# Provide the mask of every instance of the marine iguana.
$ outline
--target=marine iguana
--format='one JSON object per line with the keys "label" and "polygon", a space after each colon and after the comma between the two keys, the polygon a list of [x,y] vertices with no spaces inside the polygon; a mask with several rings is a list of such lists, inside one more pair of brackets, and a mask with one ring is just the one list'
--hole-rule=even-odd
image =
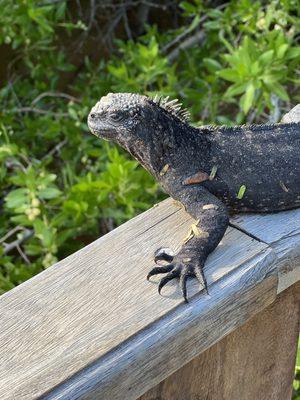
{"label": "marine iguana", "polygon": [[229,223],[229,214],[244,212],[272,212],[300,207],[300,120],[296,123],[229,127],[223,126],[205,126],[197,128],[188,123],[188,113],[175,101],[156,97],[152,99],[146,96],[128,93],[109,93],[93,107],[88,117],[88,126],[94,135],[118,143],[134,157],[158,180],[165,191],[173,198],[181,203],[189,214],[196,220],[184,244],[176,255],[171,255],[163,249],[157,252],[154,260],[157,265],[149,273],[147,278],[157,274],[165,274],[158,286],[159,293],[165,284],[174,278],[178,278],[183,297],[187,301],[186,281],[188,277],[194,276],[199,280],[201,289],[207,289],[203,268],[208,255],[214,250],[222,238]]}

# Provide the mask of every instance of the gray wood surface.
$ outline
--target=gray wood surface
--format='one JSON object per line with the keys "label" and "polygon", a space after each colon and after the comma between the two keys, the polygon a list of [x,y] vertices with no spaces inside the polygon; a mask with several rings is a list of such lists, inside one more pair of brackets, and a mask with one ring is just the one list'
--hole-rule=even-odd
{"label": "gray wood surface", "polygon": [[143,395],[139,400],[291,400],[298,340],[300,324],[300,281],[281,293],[272,304],[252,318],[246,323],[188,363],[166,379]]}
{"label": "gray wood surface", "polygon": [[[189,284],[189,293],[194,296],[189,304],[184,304],[175,282],[168,285],[163,292],[163,298],[157,294],[157,281],[147,282],[144,278],[152,264],[152,256],[157,247],[164,246],[178,249],[193,220],[172,201],[168,199],[21,285],[0,297],[0,399],[32,399],[41,396],[47,399],[135,399],[252,317],[270,304],[276,299],[278,283],[278,255],[268,243],[259,242],[231,227],[219,246],[209,258],[205,271],[210,288],[210,294],[198,293],[197,285],[193,280]],[[277,244],[288,236],[293,236],[286,224],[273,225],[273,229],[280,231],[274,237]],[[240,223],[247,228],[247,216]],[[256,236],[261,233],[253,229]]]}
{"label": "gray wood surface", "polygon": [[257,214],[239,215],[233,218],[232,222],[266,243],[274,250],[278,259],[277,266],[279,277],[278,292],[282,291],[296,282],[300,280],[300,209],[271,214]]}

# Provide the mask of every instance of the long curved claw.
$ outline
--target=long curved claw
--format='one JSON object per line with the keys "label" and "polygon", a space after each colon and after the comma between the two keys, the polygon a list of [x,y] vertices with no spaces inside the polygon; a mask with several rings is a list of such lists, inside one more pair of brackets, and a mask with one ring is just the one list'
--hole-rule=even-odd
{"label": "long curved claw", "polygon": [[172,264],[169,264],[169,265],[157,267],[155,267],[151,270],[149,272],[147,276],[147,279],[148,281],[151,276],[163,273],[171,272],[174,267]]}
{"label": "long curved claw", "polygon": [[169,263],[173,261],[174,256],[168,253],[167,253],[166,249],[162,248],[157,251],[154,257],[154,262],[157,263],[159,262],[157,261],[165,261]]}
{"label": "long curved claw", "polygon": [[187,295],[187,291],[186,284],[188,276],[188,272],[187,269],[184,269],[181,274],[180,277],[180,283],[179,281],[181,291],[183,296],[186,303],[188,303]]}
{"label": "long curved claw", "polygon": [[158,286],[158,290],[159,294],[160,294],[163,287],[171,280],[179,276],[179,271],[174,269],[172,271],[167,274],[167,275],[162,278]]}
{"label": "long curved claw", "polygon": [[199,282],[201,286],[201,289],[204,290],[208,293],[209,295],[208,288],[207,282],[202,270],[201,266],[196,266],[194,269],[194,273]]}

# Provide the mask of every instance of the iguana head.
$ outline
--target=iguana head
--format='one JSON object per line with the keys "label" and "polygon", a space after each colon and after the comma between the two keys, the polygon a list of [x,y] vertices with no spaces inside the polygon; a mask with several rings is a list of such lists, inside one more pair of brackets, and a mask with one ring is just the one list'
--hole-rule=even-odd
{"label": "iguana head", "polygon": [[92,109],[88,117],[88,125],[92,133],[99,137],[110,140],[117,141],[127,136],[125,135],[132,135],[138,126],[145,123],[149,112],[147,114],[147,97],[141,95],[126,93],[110,93],[101,98]]}
{"label": "iguana head", "polygon": [[88,117],[88,125],[92,133],[99,137],[116,142],[126,149],[148,169],[153,169],[155,163],[155,159],[161,156],[159,153],[171,145],[172,139],[172,132],[176,131],[175,126],[178,124],[183,124],[187,116],[186,111],[181,109],[180,105],[176,100],[170,101],[164,98],[157,98],[152,99],[146,96],[129,93],[110,93],[100,99],[92,109]]}

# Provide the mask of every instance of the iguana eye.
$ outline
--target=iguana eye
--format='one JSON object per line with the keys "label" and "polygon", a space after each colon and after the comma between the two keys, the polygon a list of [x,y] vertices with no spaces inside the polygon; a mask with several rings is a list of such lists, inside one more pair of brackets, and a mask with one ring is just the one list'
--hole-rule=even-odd
{"label": "iguana eye", "polygon": [[111,113],[109,116],[109,117],[111,120],[116,122],[122,120],[123,116],[121,113]]}

